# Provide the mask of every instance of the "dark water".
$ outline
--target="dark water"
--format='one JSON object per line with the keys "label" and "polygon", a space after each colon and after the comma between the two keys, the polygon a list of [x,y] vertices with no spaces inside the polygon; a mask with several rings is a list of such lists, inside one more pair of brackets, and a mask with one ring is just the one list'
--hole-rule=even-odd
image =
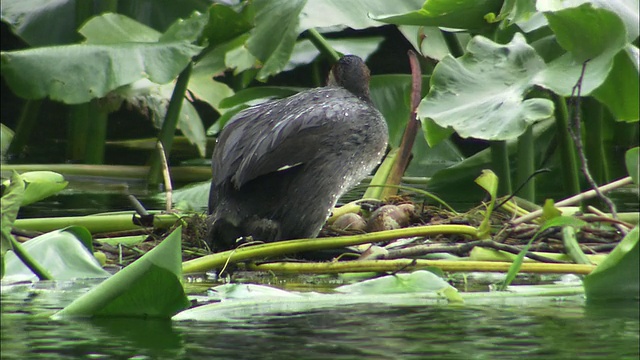
{"label": "dark water", "polygon": [[585,305],[581,297],[574,296],[563,301],[526,302],[525,306],[499,304],[454,306],[440,305],[426,306],[352,305],[299,313],[262,315],[231,321],[170,321],[123,319],[74,320],[55,321],[42,314],[61,308],[87,289],[81,283],[59,283],[54,285],[41,283],[34,287],[4,288],[2,293],[1,338],[1,359],[426,359],[514,359],[522,357],[533,359],[637,359],[639,355],[639,320],[638,303],[595,308]]}

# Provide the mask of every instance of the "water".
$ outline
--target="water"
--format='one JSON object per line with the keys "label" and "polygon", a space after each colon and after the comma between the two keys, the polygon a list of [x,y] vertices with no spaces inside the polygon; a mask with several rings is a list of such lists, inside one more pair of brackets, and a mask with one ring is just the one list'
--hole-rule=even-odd
{"label": "water", "polygon": [[59,309],[86,290],[88,284],[67,282],[52,283],[42,282],[32,286],[2,289],[1,359],[342,359],[511,359],[521,357],[533,359],[637,359],[639,355],[639,318],[638,303],[600,308],[588,307],[579,295],[560,301],[527,301],[523,304],[500,304],[452,306],[443,305],[421,306],[393,306],[384,304],[339,306],[333,308],[297,313],[261,315],[233,321],[182,321],[127,319],[53,320],[41,315]]}
{"label": "water", "polygon": [[[639,359],[640,324],[638,302],[622,305],[610,304],[603,308],[588,307],[580,296],[563,301],[536,302],[527,299],[520,304],[491,303],[484,305],[444,306],[351,305],[297,313],[260,315],[237,321],[214,321],[188,322],[130,319],[51,320],[47,315],[65,306],[87,289],[92,282],[51,282],[3,289],[0,299],[0,359],[426,359],[512,359],[522,357],[529,359]],[[21,217],[78,215],[112,210],[131,210],[126,195],[134,192],[150,210],[164,206],[153,195],[134,185],[114,183],[102,185],[102,192],[70,191],[21,210]]]}

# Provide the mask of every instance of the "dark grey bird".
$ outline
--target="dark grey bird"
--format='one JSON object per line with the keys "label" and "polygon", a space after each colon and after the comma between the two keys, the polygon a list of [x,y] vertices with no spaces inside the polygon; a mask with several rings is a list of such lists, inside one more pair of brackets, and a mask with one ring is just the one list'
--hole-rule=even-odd
{"label": "dark grey bird", "polygon": [[209,201],[208,240],[215,252],[233,248],[238,238],[251,236],[255,240],[268,242],[317,236],[327,218],[341,195],[358,183],[379,163],[387,147],[388,130],[382,114],[373,106],[369,91],[369,70],[360,57],[349,55],[340,59],[331,69],[327,86],[304,91],[290,97],[261,104],[247,109],[234,116],[220,133],[212,157],[212,181]]}

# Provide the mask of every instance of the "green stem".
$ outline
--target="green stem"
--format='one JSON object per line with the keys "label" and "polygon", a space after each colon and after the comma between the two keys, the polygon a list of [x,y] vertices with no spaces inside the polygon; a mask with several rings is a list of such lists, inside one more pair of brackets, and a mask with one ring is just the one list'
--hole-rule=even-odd
{"label": "green stem", "polygon": [[[280,262],[256,265],[252,264],[248,265],[248,270],[281,273],[313,273],[317,274],[355,272],[386,272],[409,271],[435,267],[444,271],[461,272],[503,272],[509,269],[510,262],[480,261],[460,261],[438,260],[406,259],[397,259],[395,260],[372,260],[329,262],[318,263]],[[590,274],[596,266],[587,265],[540,263],[527,263],[522,265],[521,272],[532,273],[552,273],[559,274],[563,273],[582,274]]]}
{"label": "green stem", "polygon": [[[14,224],[16,228],[43,232],[47,232],[74,225],[86,227],[92,233],[99,233],[130,230],[143,229],[138,225],[134,224],[132,220],[134,212],[123,214],[111,214],[69,217],[27,218],[29,219],[17,219]],[[167,228],[174,225],[179,219],[175,214],[154,214],[154,228]]]}
{"label": "green stem", "polygon": [[7,153],[10,154],[20,154],[24,149],[28,141],[28,139],[37,121],[40,110],[42,104],[42,100],[29,100],[24,103],[22,110],[15,132],[14,136],[9,146]]}
{"label": "green stem", "polygon": [[528,180],[529,176],[535,171],[535,161],[534,140],[532,126],[528,126],[524,133],[518,138],[518,152],[516,172],[516,182],[517,186],[523,185],[518,195],[519,197],[527,200],[533,202],[535,201],[535,176]]}
{"label": "green stem", "polygon": [[86,137],[89,140],[86,142],[85,155],[85,163],[92,164],[100,164],[104,163],[104,157],[105,149],[108,114],[100,109],[96,100],[92,100],[89,106],[89,111],[88,126]]}
{"label": "green stem", "polygon": [[[163,145],[167,158],[168,158],[171,152],[174,137],[178,123],[181,109],[193,67],[193,63],[190,63],[179,75],[171,98],[167,110],[166,114],[158,139]],[[162,167],[160,154],[156,151],[152,152],[148,181],[149,185],[155,185],[159,184],[161,178],[161,173]]]}
{"label": "green stem", "polygon": [[[144,180],[149,172],[149,166],[123,165],[96,165],[74,164],[2,164],[2,173],[4,177],[12,171],[16,171],[20,173],[30,171],[54,171],[66,175],[96,176],[116,179],[131,179]],[[177,166],[170,168],[170,171],[173,181],[183,183],[211,180],[211,168],[200,166]]]}
{"label": "green stem", "polygon": [[569,132],[569,122],[567,106],[564,97],[553,93],[553,98],[555,109],[555,115],[557,134],[557,139],[561,153],[562,173],[565,193],[572,194],[576,194],[580,193],[579,173],[579,168],[577,160],[575,148]]}
{"label": "green stem", "polygon": [[89,130],[89,113],[90,115],[89,103],[83,103],[85,104],[71,105],[69,110],[67,144],[67,158],[73,162],[84,162],[86,153]]}
{"label": "green stem", "polygon": [[507,145],[506,141],[492,141],[490,144],[493,169],[495,173],[499,178],[498,193],[499,196],[503,196],[512,193],[512,189],[510,172],[510,168]]}
{"label": "green stem", "polygon": [[341,57],[339,53],[335,51],[332,47],[326,40],[318,31],[313,28],[307,30],[308,36],[309,34],[309,39],[320,52],[324,56],[331,60],[333,62],[337,62]]}
{"label": "green stem", "polygon": [[309,239],[291,240],[240,248],[201,257],[183,263],[183,274],[201,272],[216,268],[220,268],[227,263],[233,263],[249,259],[276,256],[304,251],[314,251],[349,246],[416,236],[426,236],[440,234],[451,234],[464,235],[475,238],[478,230],[474,227],[463,225],[430,225],[377,232],[360,235],[336,237],[317,239]]}

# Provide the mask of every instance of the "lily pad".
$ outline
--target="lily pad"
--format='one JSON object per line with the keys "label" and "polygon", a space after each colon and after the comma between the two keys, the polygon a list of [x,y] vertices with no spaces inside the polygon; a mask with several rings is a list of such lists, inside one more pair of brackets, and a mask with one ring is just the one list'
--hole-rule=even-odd
{"label": "lily pad", "polygon": [[218,286],[213,289],[215,295],[211,298],[220,302],[199,306],[182,312],[173,317],[173,320],[197,320],[201,321],[210,320],[236,320],[245,319],[256,315],[293,313],[344,306],[365,306],[369,304],[386,304],[398,306],[407,305],[421,305],[457,302],[463,302],[456,289],[433,273],[422,270],[407,274],[390,275],[379,278],[337,288],[335,294],[323,294],[312,292],[296,292],[286,291],[267,286],[248,284],[230,284]]}
{"label": "lily pad", "polygon": [[440,126],[453,128],[460,136],[491,140],[509,140],[521,135],[530,124],[551,117],[553,113],[553,105],[550,100],[535,98],[523,100],[524,95],[534,84],[535,76],[545,68],[544,61],[526,41],[521,34],[517,33],[509,44],[503,45],[497,44],[481,36],[474,37],[468,45],[466,55],[456,59],[448,55],[437,65],[431,78],[431,91],[421,102],[417,112],[420,119],[431,118]]}

